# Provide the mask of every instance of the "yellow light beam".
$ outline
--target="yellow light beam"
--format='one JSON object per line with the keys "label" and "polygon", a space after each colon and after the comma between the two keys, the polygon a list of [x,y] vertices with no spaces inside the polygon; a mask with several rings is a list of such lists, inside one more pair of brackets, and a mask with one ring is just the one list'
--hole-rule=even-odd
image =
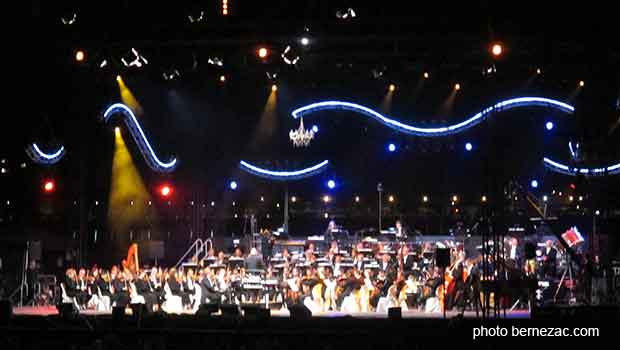
{"label": "yellow light beam", "polygon": [[250,146],[250,150],[258,150],[261,145],[266,141],[274,137],[277,127],[277,115],[276,111],[277,103],[277,89],[271,89],[269,95],[262,112],[257,128],[254,133]]}
{"label": "yellow light beam", "polygon": [[125,105],[129,106],[133,110],[136,115],[142,115],[143,111],[141,106],[131,91],[127,86],[121,76],[119,75],[116,79],[118,83],[121,99]]}
{"label": "yellow light beam", "polygon": [[[131,228],[138,228],[146,226],[147,222],[147,206],[151,197],[137,169],[122,137],[122,134],[119,129],[115,134],[115,149],[112,164],[112,174],[111,178],[108,211],[108,223],[111,231],[122,234],[128,233]],[[148,210],[152,210],[151,206]]]}

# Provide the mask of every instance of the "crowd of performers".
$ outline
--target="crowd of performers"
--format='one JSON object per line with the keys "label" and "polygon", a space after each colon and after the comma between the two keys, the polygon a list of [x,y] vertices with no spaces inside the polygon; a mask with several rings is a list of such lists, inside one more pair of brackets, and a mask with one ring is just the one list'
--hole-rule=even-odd
{"label": "crowd of performers", "polygon": [[[178,269],[157,267],[140,269],[135,266],[112,266],[109,271],[96,267],[78,270],[68,269],[62,286],[64,295],[74,300],[81,309],[94,308],[101,309],[138,303],[145,304],[148,311],[185,312],[196,311],[202,303],[232,303],[236,304],[259,303],[274,308],[303,303],[314,312],[329,311],[360,312],[384,312],[390,307],[438,312],[447,309],[479,309],[484,301],[481,285],[483,279],[497,277],[492,259],[483,264],[481,253],[468,256],[462,244],[447,241],[412,245],[403,241],[381,242],[374,240],[364,240],[347,247],[341,247],[337,239],[328,244],[307,242],[303,248],[294,251],[285,246],[270,256],[262,256],[256,248],[252,248],[245,254],[239,246],[229,255],[211,248],[206,256],[193,264],[186,264]],[[537,274],[555,274],[557,249],[549,242],[538,258],[539,263],[519,259],[518,273],[533,277]],[[450,266],[441,268],[436,265],[435,251],[439,244],[450,248]],[[508,242],[505,253],[508,261],[513,261],[516,249]]]}

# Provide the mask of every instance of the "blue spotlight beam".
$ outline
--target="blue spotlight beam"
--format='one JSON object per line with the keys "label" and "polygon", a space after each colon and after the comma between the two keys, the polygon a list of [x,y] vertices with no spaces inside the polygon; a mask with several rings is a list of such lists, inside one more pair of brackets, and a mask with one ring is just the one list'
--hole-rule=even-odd
{"label": "blue spotlight beam", "polygon": [[376,120],[386,126],[400,132],[417,136],[435,137],[456,134],[468,129],[478,124],[487,118],[494,112],[500,112],[516,108],[529,107],[542,107],[555,109],[570,114],[574,113],[574,107],[561,101],[540,97],[519,97],[499,102],[481,111],[469,118],[457,124],[427,128],[410,125],[388,117],[372,109],[355,103],[339,101],[324,101],[311,104],[305,106],[297,109],[292,112],[293,118],[299,118],[317,111],[324,110],[347,110],[359,113]]}
{"label": "blue spotlight beam", "polygon": [[545,157],[543,160],[544,166],[548,169],[554,172],[570,176],[574,176],[581,175],[588,177],[611,175],[616,175],[620,174],[620,163],[619,163],[605,167],[591,168],[569,167],[569,166],[555,161]]}
{"label": "blue spotlight beam", "polygon": [[103,115],[104,122],[108,122],[111,116],[118,113],[123,115],[125,117],[124,121],[149,167],[155,171],[165,173],[172,172],[176,167],[177,163],[177,159],[173,158],[168,162],[164,162],[160,161],[150,144],[138,122],[132,110],[126,105],[119,103],[115,103],[106,109]]}
{"label": "blue spotlight beam", "polygon": [[267,179],[279,181],[284,181],[297,180],[310,177],[319,174],[328,168],[329,161],[325,160],[313,166],[303,169],[287,171],[277,171],[260,168],[245,161],[241,160],[239,164],[240,169],[253,175]]}
{"label": "blue spotlight beam", "polygon": [[51,153],[46,153],[42,151],[36,143],[32,143],[26,148],[26,152],[31,159],[35,162],[39,164],[48,165],[54,164],[58,162],[63,158],[65,154],[65,150],[64,146],[60,146],[57,150]]}

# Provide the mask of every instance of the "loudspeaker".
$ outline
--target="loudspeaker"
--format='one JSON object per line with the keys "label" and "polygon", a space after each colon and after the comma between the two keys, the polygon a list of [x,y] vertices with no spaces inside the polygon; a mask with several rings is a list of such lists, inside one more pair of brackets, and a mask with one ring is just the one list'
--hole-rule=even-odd
{"label": "loudspeaker", "polygon": [[393,320],[402,319],[402,311],[400,307],[391,307],[389,308],[388,309],[388,319]]}
{"label": "loudspeaker", "polygon": [[291,319],[308,319],[312,317],[312,313],[310,309],[308,309],[305,305],[301,304],[293,304],[288,307]]}
{"label": "loudspeaker", "polygon": [[56,307],[59,313],[60,318],[65,319],[70,319],[76,316],[79,312],[76,307],[75,304],[71,303],[60,303],[62,304],[57,304]]}
{"label": "loudspeaker", "polygon": [[241,316],[241,312],[239,306],[235,304],[223,304],[219,306],[221,311],[222,316],[229,317],[239,317]]}
{"label": "loudspeaker", "polygon": [[530,260],[530,259],[534,259],[536,256],[536,246],[534,243],[530,242],[526,242],[524,246],[524,249],[525,259]]}
{"label": "loudspeaker", "polygon": [[219,305],[216,303],[206,303],[200,305],[198,311],[197,309],[196,315],[205,316],[209,316],[219,311]]}
{"label": "loudspeaker", "polygon": [[442,268],[448,267],[450,264],[450,249],[448,248],[436,248],[436,266]]}
{"label": "loudspeaker", "polygon": [[41,245],[41,241],[31,241],[30,243],[29,256],[30,260],[36,260],[40,261],[41,259],[41,254],[42,250]]}
{"label": "loudspeaker", "polygon": [[4,299],[0,301],[0,325],[7,325],[12,316],[12,306],[9,299]]}
{"label": "loudspeaker", "polygon": [[267,319],[271,317],[270,310],[261,306],[262,305],[250,305],[242,307],[244,314],[245,317],[250,319],[259,320],[263,320]]}

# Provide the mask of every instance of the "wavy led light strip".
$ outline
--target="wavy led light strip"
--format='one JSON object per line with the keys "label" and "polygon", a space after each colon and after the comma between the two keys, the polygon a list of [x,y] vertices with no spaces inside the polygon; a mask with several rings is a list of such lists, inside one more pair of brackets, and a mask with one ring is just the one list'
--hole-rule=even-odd
{"label": "wavy led light strip", "polygon": [[563,102],[551,99],[539,97],[520,97],[499,102],[492,106],[485,109],[471,117],[457,124],[446,126],[426,128],[409,125],[383,115],[376,111],[367,107],[354,103],[338,101],[326,101],[314,103],[297,109],[292,112],[293,118],[299,118],[320,110],[347,110],[359,113],[365,115],[378,121],[386,126],[403,133],[419,136],[435,137],[455,134],[470,128],[478,124],[487,118],[491,113],[504,111],[515,108],[534,106],[552,108],[570,114],[574,113],[574,107]]}
{"label": "wavy led light strip", "polygon": [[620,174],[620,163],[612,165],[606,167],[594,168],[586,168],[570,167],[567,165],[557,162],[545,157],[543,160],[544,166],[548,169],[552,171],[566,175],[573,176],[581,175],[586,176],[595,176],[616,175]]}
{"label": "wavy led light strip", "polygon": [[107,108],[103,115],[103,116],[106,123],[112,115],[119,113],[126,117],[124,120],[132,136],[139,148],[146,162],[154,171],[163,172],[170,172],[174,170],[177,164],[177,159],[174,158],[168,162],[164,162],[160,161],[147,139],[133,112],[128,106],[120,103],[116,103]]}
{"label": "wavy led light strip", "polygon": [[27,147],[26,152],[34,162],[41,164],[47,165],[54,164],[61,160],[64,156],[65,152],[64,146],[60,146],[55,152],[51,153],[46,153],[41,150],[36,143],[33,143]]}
{"label": "wavy led light strip", "polygon": [[288,171],[277,171],[260,168],[245,161],[241,160],[239,166],[242,170],[254,175],[264,178],[272,180],[286,181],[289,180],[297,180],[313,176],[324,171],[327,167],[330,161],[325,160],[313,166],[304,169]]}

